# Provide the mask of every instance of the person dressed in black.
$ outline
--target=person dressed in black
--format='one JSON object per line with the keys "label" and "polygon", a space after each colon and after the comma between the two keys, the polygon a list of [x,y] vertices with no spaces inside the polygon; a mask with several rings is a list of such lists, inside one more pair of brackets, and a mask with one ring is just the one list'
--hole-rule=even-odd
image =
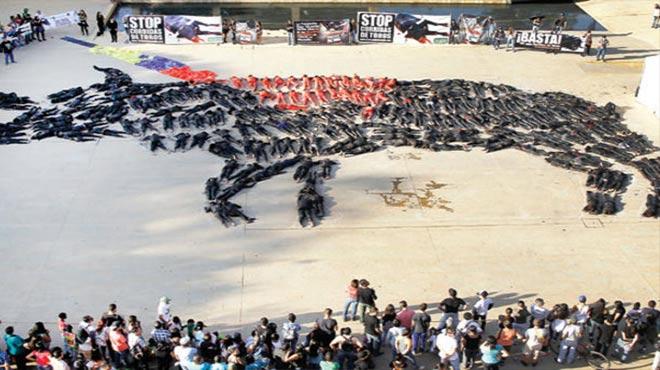
{"label": "person dressed in black", "polygon": [[0,48],[5,55],[5,63],[7,66],[10,62],[12,63],[16,63],[14,58],[13,51],[14,47],[11,40],[5,36],[0,44]]}
{"label": "person dressed in black", "polygon": [[119,42],[117,40],[118,24],[115,18],[113,18],[107,23],[107,27],[111,36],[111,42],[115,43]]}
{"label": "person dressed in black", "polygon": [[294,30],[293,23],[290,19],[287,23],[286,28],[288,39],[288,45],[292,46],[293,44],[294,46],[294,39],[293,32]]}
{"label": "person dressed in black", "polygon": [[433,31],[429,29],[429,26],[443,26],[449,28],[450,25],[446,23],[437,23],[408,14],[397,14],[394,24],[397,29],[402,33],[405,34],[405,38],[413,39],[421,43],[432,43],[426,36],[439,35],[449,36],[449,32],[445,32]]}
{"label": "person dressed in black", "polygon": [[33,31],[33,32],[36,36],[36,37],[39,42],[47,40],[45,38],[45,32],[43,22],[43,20],[37,16],[35,16],[32,21],[31,23]]}
{"label": "person dressed in black", "polygon": [[222,25],[223,43],[227,43],[227,38],[230,28],[229,23],[225,20],[223,20]]}
{"label": "person dressed in black", "polygon": [[438,330],[444,329],[447,325],[447,320],[452,319],[452,326],[454,329],[457,325],[459,320],[458,315],[459,310],[466,306],[466,302],[462,299],[457,297],[457,291],[451,287],[448,291],[449,297],[444,299],[440,304],[439,308],[443,313],[439,321]]}
{"label": "person dressed in black", "polygon": [[89,25],[87,21],[88,16],[87,16],[86,12],[82,9],[78,12],[79,21],[78,25],[79,25],[81,30],[81,34],[84,35],[88,36],[89,34]]}
{"label": "person dressed in black", "polygon": [[360,285],[358,289],[358,309],[360,320],[363,324],[366,313],[368,309],[375,306],[375,301],[377,298],[375,290],[369,287],[370,283],[365,279],[360,280]]}
{"label": "person dressed in black", "polygon": [[105,31],[105,19],[103,15],[102,15],[100,11],[98,11],[96,15],[96,19],[98,31],[96,35],[97,37],[103,35]]}

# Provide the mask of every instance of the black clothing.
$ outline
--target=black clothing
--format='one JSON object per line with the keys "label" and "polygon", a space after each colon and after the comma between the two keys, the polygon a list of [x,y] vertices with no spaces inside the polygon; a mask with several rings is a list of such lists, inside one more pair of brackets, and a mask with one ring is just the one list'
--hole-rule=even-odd
{"label": "black clothing", "polygon": [[380,321],[377,316],[371,315],[366,315],[364,319],[364,330],[365,334],[373,335],[374,336],[378,336],[379,334]]}
{"label": "black clothing", "polygon": [[450,297],[445,299],[440,303],[440,308],[442,309],[444,313],[458,313],[460,306],[462,306],[466,304],[467,303],[463,300],[459,298],[454,298]]}
{"label": "black clothing", "polygon": [[588,311],[592,320],[600,324],[604,324],[604,316],[605,304],[600,302],[596,302],[596,303],[591,304]]}
{"label": "black clothing", "polygon": [[375,301],[377,297],[374,290],[371,288],[360,287],[358,290],[358,302],[364,304],[371,306],[375,306]]}
{"label": "black clothing", "polygon": [[412,319],[413,325],[413,333],[425,333],[428,329],[430,325],[431,319],[430,315],[425,312],[418,312],[413,315]]}

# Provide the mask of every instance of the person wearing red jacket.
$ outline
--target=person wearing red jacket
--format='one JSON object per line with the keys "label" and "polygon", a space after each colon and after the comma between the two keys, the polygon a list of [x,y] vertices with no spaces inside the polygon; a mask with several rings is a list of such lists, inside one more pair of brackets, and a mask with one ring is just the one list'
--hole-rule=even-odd
{"label": "person wearing red jacket", "polygon": [[286,81],[282,78],[280,76],[276,76],[273,78],[273,82],[276,89],[278,89],[286,84]]}
{"label": "person wearing red jacket", "polygon": [[268,90],[272,90],[273,89],[273,85],[270,78],[266,77],[265,77],[261,79],[261,84],[263,89],[264,88]]}

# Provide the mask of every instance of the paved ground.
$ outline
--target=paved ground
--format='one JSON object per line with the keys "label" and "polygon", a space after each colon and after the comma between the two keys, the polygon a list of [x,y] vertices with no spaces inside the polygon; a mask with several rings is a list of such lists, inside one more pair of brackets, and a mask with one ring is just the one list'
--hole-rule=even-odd
{"label": "paved ground", "polygon": [[[302,229],[296,224],[295,195],[299,187],[285,176],[262,183],[239,199],[258,223],[228,230],[203,212],[203,181],[220,170],[222,163],[206,153],[153,155],[133,140],[104,139],[98,142],[81,144],[50,140],[29,145],[0,147],[0,222],[1,320],[25,328],[35,320],[52,321],[62,309],[74,317],[100,313],[108,302],[117,302],[124,313],[136,313],[147,323],[153,315],[159,295],[172,296],[176,315],[200,318],[224,331],[243,328],[264,315],[280,320],[293,310],[305,324],[313,321],[324,306],[340,308],[345,283],[353,277],[364,277],[374,282],[381,306],[404,298],[413,303],[437,303],[449,287],[455,287],[466,297],[483,288],[495,293],[496,314],[519,299],[545,298],[547,302],[574,302],[578,294],[630,301],[657,298],[660,292],[660,222],[640,217],[648,183],[637,174],[624,197],[627,209],[617,216],[592,217],[582,213],[585,175],[551,167],[543,160],[510,150],[493,153],[434,153],[402,148],[342,160],[336,178],[327,182],[327,193],[331,198],[330,216],[316,229]],[[633,96],[642,69],[641,57],[659,51],[651,36],[612,36],[612,60],[604,64],[572,54],[551,55],[527,50],[514,54],[485,47],[451,46],[432,48],[387,46],[334,47],[240,46],[125,46],[176,58],[197,67],[215,70],[222,76],[337,73],[414,78],[463,78],[503,83],[534,91],[561,90],[605,104],[609,100],[625,108],[626,124],[660,144],[659,124],[650,112],[636,103]],[[64,88],[96,82],[102,77],[90,68],[94,64],[121,68],[140,81],[168,81],[168,77],[99,55],[55,38],[17,52],[19,64],[0,69],[1,89],[44,99],[46,94]],[[384,200],[396,180],[409,201],[403,207],[389,206]],[[590,1],[597,20],[622,2]],[[434,183],[443,185],[426,198],[422,191]],[[634,12],[642,14],[645,4],[635,1]],[[423,208],[427,201],[444,208]]]}

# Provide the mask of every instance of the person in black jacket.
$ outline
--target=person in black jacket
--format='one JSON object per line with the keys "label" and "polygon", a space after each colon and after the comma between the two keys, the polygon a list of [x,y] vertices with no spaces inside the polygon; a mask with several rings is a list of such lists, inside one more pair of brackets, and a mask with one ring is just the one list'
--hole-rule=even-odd
{"label": "person in black jacket", "polygon": [[360,282],[360,286],[358,289],[358,308],[360,320],[363,324],[364,322],[365,315],[369,308],[375,307],[375,301],[377,297],[374,290],[368,286],[370,285],[369,281],[362,279]]}
{"label": "person in black jacket", "polygon": [[0,48],[5,55],[5,63],[7,66],[11,60],[11,63],[16,63],[14,58],[13,51],[13,47],[14,49],[12,42],[6,37],[5,36],[0,44]]}
{"label": "person in black jacket", "polygon": [[107,27],[110,33],[111,37],[111,42],[116,43],[117,41],[118,24],[115,18],[113,18],[107,23]]}
{"label": "person in black jacket", "polygon": [[105,19],[103,15],[102,15],[100,11],[98,11],[96,15],[97,26],[98,28],[97,36],[100,36],[104,34],[105,30]]}

